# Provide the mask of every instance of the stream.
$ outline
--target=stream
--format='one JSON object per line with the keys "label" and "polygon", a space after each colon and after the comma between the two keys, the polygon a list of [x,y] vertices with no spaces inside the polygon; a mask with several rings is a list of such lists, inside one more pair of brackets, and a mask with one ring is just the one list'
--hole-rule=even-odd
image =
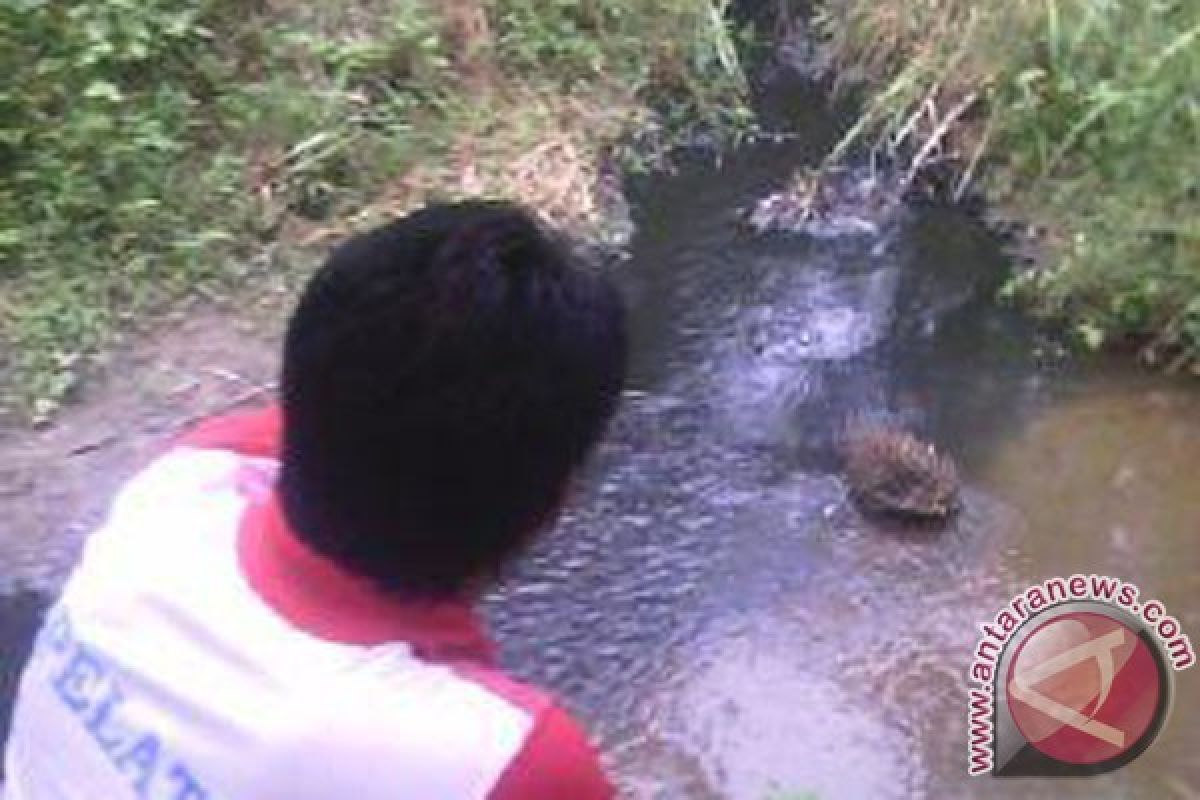
{"label": "stream", "polygon": [[[1200,785],[1200,687],[1189,672],[1178,677],[1174,717],[1151,751],[1123,770],[1091,780],[969,779],[966,773],[967,672],[980,625],[1025,586],[1056,575],[1093,572],[1123,577],[1162,599],[1188,629],[1200,632],[1200,494],[1200,393],[1192,386],[1109,362],[1073,363],[1018,315],[993,302],[1004,261],[999,244],[975,220],[952,208],[911,206],[883,234],[823,239],[747,235],[738,214],[827,147],[837,125],[815,93],[784,92],[801,134],[796,141],[748,146],[717,165],[700,161],[636,189],[638,227],[631,262],[620,268],[633,312],[636,363],[622,410],[564,520],[488,604],[506,664],[520,675],[554,688],[591,725],[627,797],[648,799],[929,798],[1197,797]],[[964,511],[943,533],[917,532],[869,522],[854,510],[838,471],[833,437],[849,415],[879,416],[920,432],[955,454],[966,482]]]}
{"label": "stream", "polygon": [[[800,164],[814,163],[838,135],[839,119],[816,90],[791,87],[764,101],[764,117],[789,120],[796,137],[746,146],[716,164],[697,157],[673,174],[633,182],[637,231],[631,260],[617,268],[631,306],[635,351],[631,384],[609,436],[590,465],[564,518],[485,604],[507,666],[522,677],[548,686],[589,724],[626,796],[643,800],[784,800],[850,798],[1192,798],[1200,796],[1200,681],[1190,672],[1178,676],[1174,714],[1154,748],[1121,771],[1085,781],[966,778],[966,676],[979,628],[1017,591],[1054,575],[1095,572],[1129,579],[1160,600],[1200,642],[1200,394],[1194,385],[1139,372],[1125,362],[1072,362],[1017,314],[992,301],[1005,264],[1000,245],[971,216],[938,205],[910,206],[878,235],[813,238],[749,235],[738,217]],[[914,531],[867,521],[855,511],[839,473],[834,438],[854,414],[887,419],[925,435],[955,455],[965,480],[964,509],[944,532]],[[29,595],[0,599],[0,694],[11,692],[16,660],[38,605]]]}

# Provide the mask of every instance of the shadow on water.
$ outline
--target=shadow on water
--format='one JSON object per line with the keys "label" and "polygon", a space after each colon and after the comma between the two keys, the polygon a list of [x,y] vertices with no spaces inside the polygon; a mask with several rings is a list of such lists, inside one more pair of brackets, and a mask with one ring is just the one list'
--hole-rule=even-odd
{"label": "shadow on water", "polygon": [[[1195,630],[1200,630],[1200,563],[1194,543],[1200,507],[1187,485],[1200,467],[1200,399],[1164,380],[1036,364],[1037,338],[1019,316],[991,302],[1003,262],[997,243],[974,221],[950,208],[911,208],[881,236],[819,241],[748,236],[736,212],[779,185],[791,169],[820,152],[810,141],[750,146],[718,166],[695,164],[650,186],[641,199],[634,257],[622,272],[633,310],[635,357],[631,391],[566,519],[488,603],[507,665],[555,689],[593,725],[629,797],[764,799],[809,791],[820,798],[959,797],[1139,797],[1200,790],[1200,727],[1181,712],[1153,750],[1123,771],[1079,784],[966,779],[966,673],[979,626],[1019,589],[1060,572],[1101,571],[1140,581]],[[879,415],[932,436],[960,458],[968,482],[964,513],[942,534],[900,535],[867,522],[848,504],[834,455],[835,432],[850,414]],[[1194,689],[1181,679],[1177,710],[1200,708]]]}

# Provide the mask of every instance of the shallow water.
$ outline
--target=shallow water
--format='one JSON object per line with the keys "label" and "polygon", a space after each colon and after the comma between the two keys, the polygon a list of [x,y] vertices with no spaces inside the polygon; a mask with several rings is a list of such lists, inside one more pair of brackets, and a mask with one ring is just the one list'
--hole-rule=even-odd
{"label": "shallow water", "polygon": [[[803,144],[755,146],[714,168],[695,164],[644,193],[632,263],[622,268],[634,312],[636,353],[632,392],[567,516],[489,605],[507,663],[521,675],[552,686],[591,724],[629,797],[651,798],[1130,797],[1191,797],[1200,791],[1200,729],[1195,675],[1181,674],[1173,720],[1150,753],[1117,773],[1080,783],[966,778],[966,673],[979,626],[1023,587],[1060,573],[1097,571],[1130,579],[1161,598],[1191,632],[1200,631],[1200,493],[1200,393],[1193,387],[1106,366],[1068,366],[1019,319],[991,302],[1000,249],[971,219],[945,208],[911,209],[881,236],[816,242],[748,236],[735,213],[775,186],[813,145]],[[836,472],[834,437],[848,415],[881,416],[929,434],[959,458],[968,486],[963,514],[940,535],[883,529],[857,515]]]}
{"label": "shallow water", "polygon": [[[1153,750],[1116,774],[1074,782],[966,779],[965,685],[977,628],[1019,589],[1056,574],[1093,571],[1126,577],[1161,599],[1200,642],[1200,389],[1122,367],[1067,364],[1016,315],[990,302],[1001,259],[996,243],[963,214],[940,208],[912,208],[879,236],[813,241],[747,235],[737,214],[829,146],[837,125],[814,94],[791,93],[805,135],[791,144],[751,146],[716,167],[700,163],[641,187],[633,261],[620,269],[633,310],[636,365],[624,406],[561,524],[488,602],[505,660],[518,674],[553,688],[590,724],[627,796],[640,799],[895,798],[1197,797],[1200,788],[1200,679],[1194,671],[1179,675],[1174,715]],[[847,501],[833,449],[844,419],[861,414],[889,419],[935,438],[958,458],[968,485],[963,514],[940,535],[886,529],[862,519]],[[0,598],[0,718],[17,661],[44,601],[27,594]]]}

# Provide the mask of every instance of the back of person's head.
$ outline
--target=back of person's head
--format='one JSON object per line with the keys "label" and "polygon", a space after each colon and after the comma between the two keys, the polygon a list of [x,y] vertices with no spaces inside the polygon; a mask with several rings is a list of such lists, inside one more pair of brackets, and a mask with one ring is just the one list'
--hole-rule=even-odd
{"label": "back of person's head", "polygon": [[569,479],[601,435],[621,393],[626,361],[624,310],[618,294],[605,279],[574,266],[565,250],[523,211],[507,204],[473,202],[429,207],[344,243],[310,282],[291,321],[286,339],[283,370],[284,447],[280,491],[285,516],[303,541],[346,568],[396,592],[431,599],[454,596],[493,572],[555,516]]}

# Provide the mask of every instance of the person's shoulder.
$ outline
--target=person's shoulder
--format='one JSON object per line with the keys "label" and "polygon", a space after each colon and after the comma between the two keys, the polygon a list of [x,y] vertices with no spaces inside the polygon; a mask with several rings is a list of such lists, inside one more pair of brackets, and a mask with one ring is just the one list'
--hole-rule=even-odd
{"label": "person's shoulder", "polygon": [[489,796],[489,800],[547,800],[570,797],[576,800],[610,800],[616,795],[605,774],[593,745],[581,725],[559,705],[551,704],[537,716],[523,747],[504,772]]}
{"label": "person's shoulder", "polygon": [[273,405],[257,409],[245,410],[207,419],[197,424],[176,440],[175,445],[200,449],[226,450],[248,456],[267,458],[278,458],[282,428],[282,412],[278,406]]}
{"label": "person's shoulder", "polygon": [[[88,540],[102,543],[122,542],[136,547],[124,553],[149,567],[149,553],[165,548],[177,548],[190,536],[211,545],[215,528],[230,533],[237,525],[236,512],[247,498],[262,496],[269,491],[276,475],[280,417],[277,409],[270,408],[209,419],[150,455],[117,487],[104,518]],[[173,531],[170,537],[161,536],[163,530]],[[98,549],[89,545],[85,555]]]}
{"label": "person's shoulder", "polygon": [[546,800],[569,797],[579,800],[610,800],[615,794],[603,770],[595,748],[583,726],[548,693],[494,670],[482,669],[461,669],[461,675],[530,714],[530,725],[522,745],[488,796],[489,800]]}

